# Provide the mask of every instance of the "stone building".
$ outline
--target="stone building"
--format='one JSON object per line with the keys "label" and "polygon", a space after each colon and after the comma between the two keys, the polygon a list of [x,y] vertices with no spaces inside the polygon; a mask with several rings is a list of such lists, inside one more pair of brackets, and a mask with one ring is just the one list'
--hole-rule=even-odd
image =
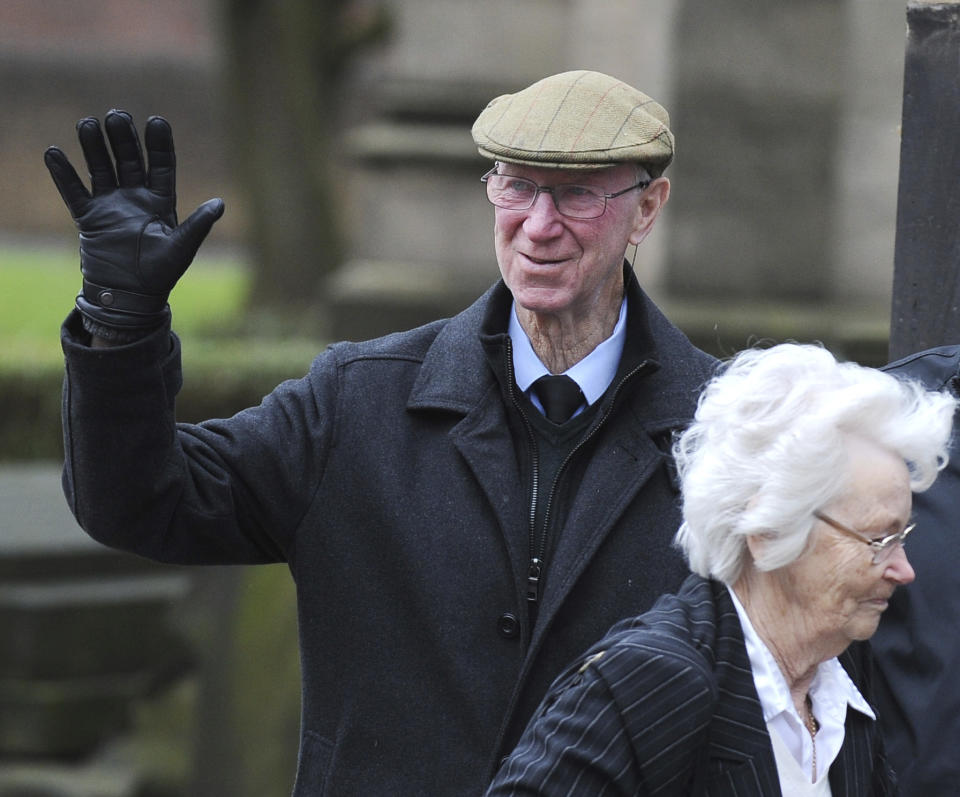
{"label": "stone building", "polygon": [[[674,189],[662,224],[641,247],[635,264],[642,283],[679,323],[705,347],[727,354],[759,338],[822,340],[865,361],[884,360],[892,275],[905,21],[901,0],[822,0],[761,6],[742,0],[612,0],[599,7],[589,0],[470,3],[466,0],[407,0],[391,4],[398,20],[398,37],[377,57],[366,60],[356,80],[369,90],[371,113],[347,134],[353,150],[358,206],[354,219],[352,257],[336,287],[351,310],[400,294],[403,285],[449,285],[462,302],[497,275],[490,251],[491,214],[474,182],[484,165],[476,159],[466,130],[486,98],[523,86],[543,75],[572,68],[591,68],[617,75],[661,100],[671,112],[678,156],[668,172]],[[429,136],[439,155],[430,165],[405,157]]]}
{"label": "stone building", "polygon": [[[671,112],[677,140],[673,195],[662,223],[641,249],[636,264],[642,282],[685,328],[711,348],[738,349],[755,337],[819,339],[872,356],[886,331],[892,270],[905,24],[903,0],[815,0],[757,5],[743,0],[604,0],[601,14],[590,0],[387,0],[394,23],[391,41],[360,60],[352,74],[354,104],[343,137],[351,200],[349,262],[331,289],[341,303],[342,336],[374,334],[387,325],[453,311],[496,276],[490,241],[492,218],[477,181],[483,167],[469,138],[469,124],[487,99],[555,71],[585,67],[615,74],[661,100]],[[116,106],[129,108],[139,120],[160,111],[174,122],[180,158],[180,195],[183,208],[221,194],[230,208],[212,240],[242,243],[245,203],[237,191],[223,143],[222,53],[216,3],[179,0],[161,6],[112,0],[85,3],[83,15],[67,0],[0,4],[0,76],[6,111],[0,139],[5,175],[0,234],[64,236],[63,210],[52,198],[39,155],[44,144],[72,145],[72,120]],[[378,313],[383,322],[356,329],[357,310],[372,302],[395,306],[396,314]],[[437,151],[430,163],[412,156],[426,142]]]}

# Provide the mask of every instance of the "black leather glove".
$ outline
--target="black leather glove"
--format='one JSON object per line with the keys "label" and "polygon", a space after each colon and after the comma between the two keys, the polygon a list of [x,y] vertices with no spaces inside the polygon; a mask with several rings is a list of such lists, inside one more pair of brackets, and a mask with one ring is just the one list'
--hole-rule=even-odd
{"label": "black leather glove", "polygon": [[76,300],[85,328],[96,336],[118,343],[134,340],[163,323],[169,313],[167,301],[169,293],[192,260],[215,221],[224,213],[222,199],[209,199],[178,227],[176,213],[174,144],[171,129],[165,118],[154,116],[147,119],[144,138],[149,163],[146,170],[140,141],[131,116],[126,111],[110,110],[103,121],[113,154],[111,160],[98,119],[89,117],[76,123],[79,140],[89,170],[92,188],[89,192],[63,152],[54,146],[45,150],[44,161],[79,230],[83,287]]}

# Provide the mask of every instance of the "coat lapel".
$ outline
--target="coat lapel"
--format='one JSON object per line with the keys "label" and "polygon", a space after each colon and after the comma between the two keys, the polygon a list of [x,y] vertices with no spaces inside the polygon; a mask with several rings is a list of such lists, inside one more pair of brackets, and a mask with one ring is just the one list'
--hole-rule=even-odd
{"label": "coat lapel", "polygon": [[781,794],[775,760],[752,675],[741,625],[726,586],[712,581],[717,609],[715,652],[719,697],[710,731],[708,755],[715,775],[710,783],[709,794],[760,794],[776,797]]}
{"label": "coat lapel", "polygon": [[470,307],[444,324],[427,353],[407,403],[409,411],[433,410],[458,414],[463,417],[450,431],[451,442],[461,454],[484,494],[497,521],[517,584],[524,582],[520,569],[528,560],[527,522],[526,509],[528,497],[521,477],[499,385],[490,367],[479,338],[491,302],[504,300],[494,294],[507,290],[498,282]]}
{"label": "coat lapel", "polygon": [[451,431],[452,442],[464,458],[485,495],[496,518],[507,549],[516,584],[523,583],[524,577],[520,570],[521,563],[525,565],[529,557],[528,521],[525,509],[528,503],[528,497],[520,473],[501,399],[498,390],[490,390],[483,402]]}
{"label": "coat lapel", "polygon": [[[848,706],[846,715],[844,743],[829,772],[832,794],[836,797],[881,797],[895,792],[886,772],[875,772],[875,768],[886,767],[886,760],[877,750],[878,727],[875,721]],[[839,657],[839,661],[865,698],[871,700],[870,670],[872,666],[868,644],[855,642]]]}

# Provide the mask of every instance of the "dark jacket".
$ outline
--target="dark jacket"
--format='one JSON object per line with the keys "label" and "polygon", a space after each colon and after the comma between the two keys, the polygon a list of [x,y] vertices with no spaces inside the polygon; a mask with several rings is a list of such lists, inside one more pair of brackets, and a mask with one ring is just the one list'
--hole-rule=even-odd
{"label": "dark jacket", "polygon": [[79,346],[76,317],[65,323],[65,491],[81,525],[99,541],[173,564],[287,562],[296,583],[303,683],[302,733],[296,795],[459,795],[480,793],[560,669],[617,620],[648,608],[661,593],[675,589],[687,572],[671,541],[680,513],[665,448],[671,431],[687,423],[714,364],[666,320],[632,280],[629,290],[628,349],[639,361],[609,390],[588,442],[574,458],[576,490],[561,513],[535,628],[531,633],[526,606],[532,439],[514,396],[505,330],[511,295],[500,282],[458,317],[369,342],[336,344],[316,358],[307,377],[282,384],[257,407],[198,425],[174,424],[174,398],[181,381],[179,342],[165,330],[133,345],[107,350]]}
{"label": "dark jacket", "polygon": [[[960,671],[960,474],[960,418],[958,414],[949,463],[928,491],[913,495],[913,517],[917,524],[905,547],[917,577],[913,583],[897,588],[872,640],[878,671],[876,692],[888,755],[897,773],[904,795],[943,795],[960,793],[960,686],[956,677]],[[884,367],[891,373],[920,380],[930,389],[948,389],[954,395],[960,395],[960,345],[925,350]]]}
{"label": "dark jacket", "polygon": [[[691,575],[677,595],[665,596],[645,615],[619,623],[557,680],[511,758],[505,763],[489,792],[488,797],[583,795],[667,795],[775,797],[781,793],[774,755],[753,679],[739,618],[725,585]],[[885,759],[877,723],[855,710],[847,710],[843,747],[828,772],[833,797],[876,797],[897,792]],[[870,700],[867,647],[854,644],[839,659],[865,697]]]}

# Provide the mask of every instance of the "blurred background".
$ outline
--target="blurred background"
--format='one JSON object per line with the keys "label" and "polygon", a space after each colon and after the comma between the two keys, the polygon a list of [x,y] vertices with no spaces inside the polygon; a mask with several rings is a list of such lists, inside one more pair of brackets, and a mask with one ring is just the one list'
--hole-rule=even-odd
{"label": "blurred background", "polygon": [[473,149],[469,127],[487,101],[554,72],[583,68],[608,72],[645,91],[669,108],[677,143],[671,200],[658,226],[636,254],[636,270],[647,291],[700,346],[724,357],[761,340],[821,340],[841,355],[872,366],[886,361],[893,275],[906,29],[904,0],[602,0],[74,0],[1,0],[0,5],[0,169],[0,788],[0,795],[139,797],[289,794],[297,758],[299,682],[292,586],[285,568],[164,569],[101,548],[85,538],[68,514],[59,489],[61,360],[57,332],[79,286],[75,230],[41,162],[47,145],[60,145],[82,171],[75,121],[117,107],[131,111],[139,127],[151,113],[168,117],[177,143],[180,216],[211,196],[224,197],[227,210],[171,299],[175,327],[184,340],[185,386],[177,405],[182,420],[228,415],[258,400],[281,379],[300,375],[329,340],[368,337],[456,313],[498,277],[492,244],[493,215],[478,180],[488,166]]}

